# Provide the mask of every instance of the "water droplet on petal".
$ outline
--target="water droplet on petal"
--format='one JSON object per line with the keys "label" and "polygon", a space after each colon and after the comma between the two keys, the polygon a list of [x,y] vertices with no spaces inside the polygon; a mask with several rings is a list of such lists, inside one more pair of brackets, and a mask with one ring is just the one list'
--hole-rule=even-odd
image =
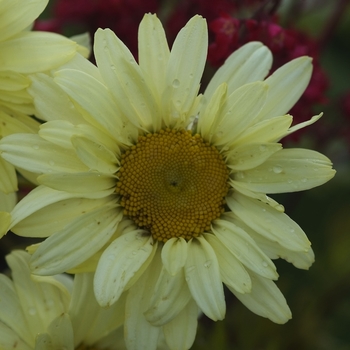
{"label": "water droplet on petal", "polygon": [[190,266],[186,268],[186,272],[189,273],[193,272],[195,270],[195,266]]}
{"label": "water droplet on petal", "polygon": [[302,177],[301,182],[306,183],[308,181],[307,178],[303,178]]}
{"label": "water droplet on petal", "polygon": [[36,144],[32,146],[34,148],[32,149],[38,150],[39,149],[39,145]]}
{"label": "water droplet on petal", "polygon": [[265,261],[262,262],[263,267],[268,267],[268,263]]}
{"label": "water droplet on petal", "polygon": [[52,160],[50,160],[49,163],[49,165],[54,166],[55,164],[56,163]]}
{"label": "water droplet on petal", "polygon": [[277,174],[281,173],[283,170],[281,166],[274,166],[273,168],[273,172]]}
{"label": "water droplet on petal", "polygon": [[211,260],[207,260],[204,264],[205,269],[206,268],[210,268],[212,264],[212,261]]}
{"label": "water droplet on petal", "polygon": [[180,81],[178,79],[174,79],[172,83],[172,85],[174,88],[178,88],[180,84]]}

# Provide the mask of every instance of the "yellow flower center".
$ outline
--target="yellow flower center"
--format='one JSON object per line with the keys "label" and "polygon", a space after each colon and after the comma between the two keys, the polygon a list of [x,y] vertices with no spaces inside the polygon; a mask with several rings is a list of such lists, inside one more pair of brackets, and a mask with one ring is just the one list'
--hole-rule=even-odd
{"label": "yellow flower center", "polygon": [[165,242],[172,237],[182,237],[187,240],[197,236],[209,229],[212,221],[220,216],[224,210],[225,196],[228,190],[228,170],[224,161],[217,149],[206,142],[198,134],[194,135],[184,130],[166,129],[156,133],[139,137],[138,142],[123,154],[121,162],[121,167],[118,173],[119,180],[116,191],[121,195],[121,204],[124,208],[124,214],[132,218],[139,227],[149,230],[154,239]]}

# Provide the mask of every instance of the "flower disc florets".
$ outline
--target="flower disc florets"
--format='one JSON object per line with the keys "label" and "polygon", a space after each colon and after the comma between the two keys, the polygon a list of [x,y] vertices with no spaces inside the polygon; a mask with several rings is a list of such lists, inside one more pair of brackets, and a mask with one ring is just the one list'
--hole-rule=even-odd
{"label": "flower disc florets", "polygon": [[154,238],[164,242],[173,237],[182,237],[187,240],[197,236],[206,230],[210,229],[211,222],[223,213],[224,198],[228,190],[228,170],[224,161],[217,149],[206,142],[198,134],[192,135],[190,131],[170,129],[165,129],[157,133],[141,136],[136,144],[126,151],[122,157],[121,167],[118,173],[119,179],[117,186],[117,191],[121,196],[121,204],[124,208],[124,214],[133,219],[138,226],[149,230]]}

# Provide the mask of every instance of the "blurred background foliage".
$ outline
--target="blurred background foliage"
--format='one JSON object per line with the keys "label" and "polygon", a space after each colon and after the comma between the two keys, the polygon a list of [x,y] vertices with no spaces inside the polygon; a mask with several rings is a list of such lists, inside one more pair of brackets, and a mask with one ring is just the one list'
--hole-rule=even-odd
{"label": "blurred background foliage", "polygon": [[[332,1],[327,0],[251,1],[218,0],[214,2],[203,0],[192,0],[186,1],[148,0],[51,0],[47,9],[36,24],[34,29],[58,31],[70,36],[88,30],[93,33],[96,26],[111,27],[136,56],[137,26],[144,12],[156,12],[164,23],[170,40],[191,16],[197,12],[208,18],[209,29],[216,18],[235,18],[241,21],[248,19],[273,23],[283,28],[291,28],[309,37],[305,45],[316,45],[315,58],[326,75],[327,87],[321,91],[323,102],[311,105],[314,114],[324,111],[324,116],[319,122],[307,128],[302,135],[284,142],[286,147],[307,147],[322,152],[332,159],[337,173],[334,179],[321,187],[304,192],[272,196],[285,206],[287,214],[303,228],[312,243],[317,260],[308,272],[299,270],[282,260],[275,261],[280,277],[277,283],[287,300],[294,318],[284,325],[277,325],[252,313],[236,300],[231,293],[227,293],[227,313],[225,321],[215,323],[202,316],[193,349],[275,350],[280,349],[350,350],[350,155],[350,2],[346,0]],[[5,269],[4,257],[11,249],[30,245],[34,240],[19,238],[10,233],[1,240],[1,268]],[[208,81],[218,66],[209,63],[203,81]],[[215,32],[210,31],[211,44],[216,41]],[[29,189],[23,183],[22,192]],[[303,105],[299,111],[311,107]]]}

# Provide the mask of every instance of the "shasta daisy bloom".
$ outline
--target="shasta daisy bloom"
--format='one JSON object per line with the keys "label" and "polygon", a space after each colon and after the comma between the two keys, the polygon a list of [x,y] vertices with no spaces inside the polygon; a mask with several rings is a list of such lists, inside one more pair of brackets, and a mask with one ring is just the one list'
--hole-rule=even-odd
{"label": "shasta daisy bloom", "polygon": [[125,335],[128,348],[137,350],[146,340],[150,350],[155,347],[162,326],[167,344],[173,349],[190,348],[195,335],[199,309],[214,321],[225,318],[224,284],[252,311],[277,323],[285,323],[291,315],[285,299],[274,283],[279,276],[271,259],[282,257],[299,268],[308,269],[314,258],[310,243],[302,229],[284,213],[283,207],[265,194],[306,190],[324,183],[334,176],[330,160],[321,154],[307,149],[282,149],[281,138],[316,121],[321,116],[316,116],[307,122],[291,127],[292,117],[286,114],[303,93],[309,81],[312,69],[311,60],[305,56],[289,62],[265,80],[272,63],[272,54],[259,42],[249,43],[232,54],[214,76],[202,96],[198,92],[207,54],[207,30],[205,20],[198,16],[193,17],[179,33],[170,52],[162,26],[156,16],[146,14],[139,27],[139,64],[127,48],[110,30],[97,30],[94,50],[98,68],[87,62],[79,69],[66,69],[56,72],[54,80],[41,74],[32,77],[33,83],[30,89],[38,112],[47,115],[38,135],[20,134],[7,136],[0,143],[3,158],[15,165],[38,174],[39,186],[23,199],[12,212],[11,230],[21,236],[49,237],[38,245],[30,247],[32,272],[43,276],[69,270],[77,272],[97,269],[93,283],[96,297],[101,306],[113,305],[126,294],[125,319]]}
{"label": "shasta daisy bloom", "polygon": [[[88,49],[63,36],[52,33],[40,32],[32,32],[28,29],[34,21],[46,7],[48,0],[37,0],[33,1],[23,0],[1,0],[0,5],[0,124],[0,139],[12,133],[37,132],[39,124],[28,116],[35,114],[35,110],[32,98],[27,91],[30,81],[28,74],[39,72],[47,72],[62,65],[72,59],[78,51],[88,56]],[[0,194],[7,202],[12,195],[5,196],[18,190],[17,179],[14,167],[0,157]],[[0,236],[7,230],[9,222],[9,212],[0,212]]]}
{"label": "shasta daisy bloom", "polygon": [[66,275],[48,276],[31,276],[28,264],[31,255],[23,251],[14,251],[6,257],[11,271],[12,279],[0,273],[0,349],[7,349],[17,348],[22,350],[79,349],[107,349],[121,349],[125,348],[122,335],[117,332],[118,327],[124,322],[123,315],[119,310],[119,304],[123,306],[122,301],[109,309],[103,309],[97,303],[93,293],[93,273],[77,275],[74,280]]}

